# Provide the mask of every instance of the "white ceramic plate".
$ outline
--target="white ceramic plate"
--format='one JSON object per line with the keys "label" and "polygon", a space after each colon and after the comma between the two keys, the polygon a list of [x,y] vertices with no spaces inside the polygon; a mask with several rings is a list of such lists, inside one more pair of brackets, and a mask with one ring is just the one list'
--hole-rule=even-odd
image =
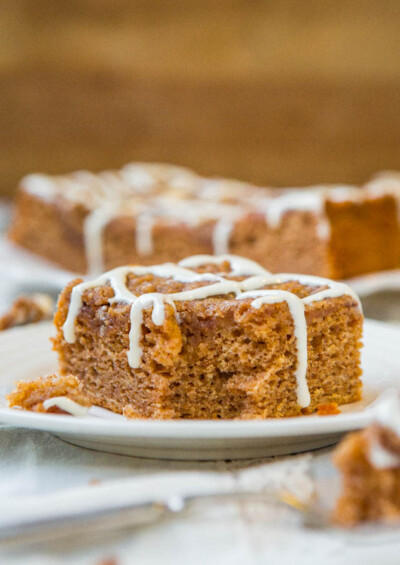
{"label": "white ceramic plate", "polygon": [[26,380],[54,372],[57,366],[55,354],[50,349],[49,338],[53,331],[51,323],[44,323],[0,333],[0,422],[17,426],[48,431],[69,442],[93,449],[136,456],[169,459],[191,459],[198,460],[221,459],[240,459],[292,453],[334,444],[344,432],[364,427],[371,419],[369,407],[381,394],[390,394],[395,389],[400,389],[400,329],[385,323],[367,320],[365,326],[365,346],[363,354],[364,382],[364,400],[344,407],[342,413],[336,416],[307,416],[276,420],[252,421],[128,421],[123,417],[94,406],[85,418],[48,414],[38,414],[7,408],[5,396],[16,380]]}

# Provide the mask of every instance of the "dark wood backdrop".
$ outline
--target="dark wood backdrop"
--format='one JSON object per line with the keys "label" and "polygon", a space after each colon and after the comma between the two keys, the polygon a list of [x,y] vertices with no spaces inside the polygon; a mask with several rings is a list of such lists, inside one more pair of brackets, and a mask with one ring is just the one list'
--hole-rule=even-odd
{"label": "dark wood backdrop", "polygon": [[11,194],[19,177],[30,171],[60,172],[78,168],[98,169],[119,166],[129,160],[167,161],[192,166],[205,174],[218,174],[278,185],[295,185],[324,181],[361,182],[377,169],[400,168],[400,1],[394,0],[128,0],[7,0],[0,3],[0,194]]}

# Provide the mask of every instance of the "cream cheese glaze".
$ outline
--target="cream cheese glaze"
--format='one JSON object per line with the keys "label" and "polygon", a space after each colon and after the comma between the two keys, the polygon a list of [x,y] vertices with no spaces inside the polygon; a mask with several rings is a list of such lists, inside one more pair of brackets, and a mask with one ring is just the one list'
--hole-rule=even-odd
{"label": "cream cheese glaze", "polygon": [[87,406],[83,406],[72,400],[66,396],[60,396],[54,397],[48,399],[43,402],[43,407],[47,410],[55,406],[64,411],[76,417],[82,417],[86,415],[89,409]]}
{"label": "cream cheese glaze", "polygon": [[[290,274],[271,274],[256,263],[247,259],[230,255],[215,256],[201,255],[187,258],[177,265],[170,263],[148,267],[138,266],[119,267],[110,271],[92,281],[80,283],[72,289],[68,314],[62,329],[65,340],[69,343],[74,343],[76,338],[75,331],[76,320],[82,306],[82,298],[85,291],[100,286],[109,284],[115,293],[108,303],[124,303],[130,305],[130,322],[128,360],[130,366],[134,369],[140,367],[142,354],[141,344],[143,316],[143,310],[152,306],[152,320],[155,325],[162,326],[165,320],[165,304],[171,305],[175,310],[175,301],[199,300],[214,296],[234,294],[237,301],[252,298],[251,307],[258,309],[265,304],[286,303],[292,316],[297,353],[296,377],[297,383],[297,398],[300,406],[305,407],[309,405],[310,399],[306,378],[307,368],[307,326],[305,316],[305,305],[331,297],[350,295],[361,309],[358,297],[347,285],[318,277]],[[148,274],[185,283],[209,280],[210,284],[184,291],[166,294],[158,293],[148,293],[136,297],[128,288],[126,283],[129,273],[138,276]],[[298,281],[304,285],[328,287],[302,299],[290,292],[282,290],[262,290],[263,286],[287,281]],[[198,273],[190,269],[209,264],[217,264],[228,260],[231,267],[230,276],[247,276],[244,280],[238,281],[229,279],[221,273]]]}

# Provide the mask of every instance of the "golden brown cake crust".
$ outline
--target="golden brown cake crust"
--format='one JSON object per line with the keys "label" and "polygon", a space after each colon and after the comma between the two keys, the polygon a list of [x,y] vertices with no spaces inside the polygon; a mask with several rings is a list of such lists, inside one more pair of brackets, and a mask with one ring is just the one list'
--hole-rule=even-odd
{"label": "golden brown cake crust", "polygon": [[[57,330],[54,347],[58,354],[62,374],[73,373],[81,379],[92,402],[130,417],[154,418],[243,419],[294,416],[302,414],[302,409],[297,402],[295,370],[297,363],[297,353],[292,316],[287,303],[265,304],[258,309],[251,307],[251,299],[237,300],[231,295],[175,302],[176,315],[171,305],[166,304],[166,317],[162,326],[155,325],[151,316],[152,308],[144,309],[141,343],[143,353],[140,367],[134,370],[128,365],[127,354],[129,346],[130,306],[122,303],[108,304],[114,290],[106,284],[84,291],[81,309],[75,324],[75,343],[66,343],[62,328],[67,316],[72,289],[81,281],[77,280],[70,283],[60,296],[55,322]],[[360,353],[363,318],[358,306],[352,297],[344,295],[307,304],[305,310],[308,333],[308,365],[307,380],[311,398],[307,413],[317,410],[319,405],[333,403],[342,404],[359,400],[361,393]],[[182,283],[147,274],[142,276],[129,275],[127,287],[137,295],[152,292],[175,292],[210,284],[206,282]],[[321,288],[304,286],[295,280],[264,287],[291,291],[301,298]],[[202,269],[226,271],[230,264],[224,263],[218,267],[205,265]]]}

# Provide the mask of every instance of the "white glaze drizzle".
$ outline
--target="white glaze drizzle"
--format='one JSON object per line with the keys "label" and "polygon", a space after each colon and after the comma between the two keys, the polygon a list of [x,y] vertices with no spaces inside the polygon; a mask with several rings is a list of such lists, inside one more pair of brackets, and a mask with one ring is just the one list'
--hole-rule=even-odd
{"label": "white glaze drizzle", "polygon": [[135,234],[136,250],[140,256],[147,256],[152,254],[154,249],[153,240],[153,229],[155,221],[154,213],[149,212],[145,212],[136,216],[136,227]]}
{"label": "white glaze drizzle", "polygon": [[94,280],[81,283],[73,288],[67,317],[63,327],[64,338],[69,343],[74,343],[75,339],[75,320],[82,306],[82,295],[86,291],[109,283],[114,292],[114,296],[109,300],[110,304],[115,303],[125,303],[132,304],[137,298],[134,294],[130,292],[126,285],[127,275],[132,274],[139,276],[150,274],[160,277],[172,279],[184,283],[194,282],[206,280],[220,281],[222,278],[212,274],[199,274],[174,264],[170,263],[148,267],[138,266],[131,266],[119,267],[106,273]]}
{"label": "white glaze drizzle", "polygon": [[78,171],[64,176],[53,176],[41,174],[32,174],[23,178],[20,184],[22,190],[49,202],[53,202],[60,198],[67,202],[74,204],[82,204],[91,211],[107,202],[122,200],[131,197],[135,194],[134,190],[122,180],[121,175],[116,171],[105,171],[96,175],[87,171]]}
{"label": "white glaze drizzle", "polygon": [[257,196],[252,199],[254,206],[264,211],[266,224],[273,229],[280,229],[284,215],[293,210],[314,213],[317,223],[316,229],[318,237],[322,240],[327,240],[330,235],[330,225],[325,213],[325,202],[328,192],[327,187],[316,187],[307,189],[285,189],[283,193],[273,197],[261,197]]}
{"label": "white glaze drizzle", "polygon": [[229,213],[223,214],[216,222],[213,230],[212,239],[212,246],[214,255],[218,256],[229,253],[230,243],[230,239],[234,228],[235,222],[243,212],[239,212],[234,209]]}
{"label": "white glaze drizzle", "polygon": [[282,216],[287,212],[294,209],[296,210],[309,211],[319,215],[323,212],[324,199],[323,196],[324,192],[318,189],[291,191],[270,199],[266,202],[265,211],[267,224],[276,229],[281,224]]}
{"label": "white glaze drizzle", "polygon": [[397,220],[400,224],[400,173],[392,171],[393,172],[383,172],[379,174],[373,179],[365,185],[365,191],[373,198],[379,198],[385,196],[392,196],[396,202],[397,214]]}
{"label": "white glaze drizzle", "polygon": [[229,275],[234,277],[269,274],[269,272],[256,262],[249,259],[231,254],[222,254],[218,256],[203,254],[205,255],[195,255],[184,259],[179,262],[180,266],[188,268],[197,268],[203,265],[210,264],[220,264],[225,261],[230,262],[231,270]]}
{"label": "white glaze drizzle", "polygon": [[136,368],[140,367],[142,355],[142,349],[140,345],[141,335],[141,329],[143,322],[143,310],[151,305],[153,306],[152,315],[152,320],[155,325],[162,326],[165,320],[165,304],[170,304],[175,309],[175,303],[167,296],[160,293],[149,293],[140,296],[133,302],[130,313],[130,319],[131,325],[129,335],[130,344],[134,345],[129,347],[128,356],[128,360],[129,364],[132,368]]}
{"label": "white glaze drizzle", "polygon": [[22,179],[20,185],[23,191],[33,195],[45,201],[52,201],[54,197],[54,182],[51,176],[37,173],[33,173],[26,176]]}
{"label": "white glaze drizzle", "polygon": [[307,324],[305,316],[304,302],[294,294],[287,291],[271,290],[261,290],[245,292],[237,296],[237,299],[255,298],[250,305],[258,310],[264,304],[273,304],[285,301],[289,308],[293,321],[297,352],[296,380],[297,384],[297,398],[298,404],[302,407],[307,407],[311,400],[306,377],[307,369]]}
{"label": "white glaze drizzle", "polygon": [[288,273],[275,274],[275,282],[281,282],[296,281],[305,286],[327,286],[328,288],[312,294],[302,299],[306,305],[313,302],[322,300],[326,298],[333,298],[345,295],[351,296],[357,304],[360,310],[362,310],[361,302],[358,296],[353,289],[346,284],[321,277],[309,275],[295,275]]}
{"label": "white glaze drizzle", "polygon": [[43,402],[43,406],[45,410],[47,410],[55,406],[64,411],[76,417],[82,417],[86,415],[89,409],[87,406],[83,406],[77,403],[66,396],[59,396],[48,399]]}
{"label": "white glaze drizzle", "polygon": [[104,272],[104,231],[113,219],[120,217],[136,218],[135,243],[138,254],[143,256],[150,255],[153,251],[153,227],[157,217],[163,221],[176,223],[177,220],[187,225],[194,226],[211,219],[216,219],[212,237],[214,251],[222,251],[228,248],[230,232],[232,231],[235,219],[239,216],[238,208],[222,204],[212,204],[208,202],[198,202],[188,201],[173,197],[165,197],[150,199],[146,202],[135,197],[128,200],[111,202],[98,207],[91,211],[85,218],[83,227],[84,243],[88,274],[94,276]]}
{"label": "white glaze drizzle", "polygon": [[157,185],[166,184],[171,187],[186,191],[192,192],[199,178],[194,172],[187,168],[177,166],[168,164],[158,163],[133,162],[126,165],[121,169],[121,174],[124,180],[139,192],[148,193],[151,189]]}
{"label": "white glaze drizzle", "polygon": [[256,197],[261,195],[265,197],[273,194],[273,190],[259,187],[240,181],[230,179],[216,178],[204,178],[199,184],[197,192],[196,190],[197,197],[206,200],[217,202],[228,202],[234,200],[246,200],[250,197]]}
{"label": "white glaze drizzle", "polygon": [[103,233],[105,228],[117,214],[116,207],[111,204],[97,208],[87,215],[84,221],[83,228],[84,245],[88,274],[93,276],[104,271],[103,244]]}
{"label": "white glaze drizzle", "polygon": [[[79,284],[72,289],[70,304],[67,317],[62,329],[65,340],[69,343],[74,343],[76,319],[82,306],[82,296],[85,291],[109,283],[115,295],[109,300],[109,304],[122,303],[131,304],[128,361],[132,368],[139,368],[143,351],[140,344],[144,309],[152,305],[152,320],[155,325],[162,326],[165,320],[165,304],[170,304],[175,310],[175,302],[200,299],[230,294],[234,294],[237,299],[255,298],[250,305],[255,308],[260,308],[262,304],[271,303],[286,302],[292,315],[297,352],[297,360],[296,373],[298,402],[303,408],[310,403],[306,379],[307,365],[307,328],[304,312],[304,305],[331,297],[350,295],[360,307],[359,299],[347,285],[318,277],[288,274],[273,275],[254,262],[240,257],[225,255],[219,257],[203,255],[188,258],[177,265],[170,263],[150,267],[136,266],[121,267],[104,274],[96,280]],[[136,297],[127,287],[127,278],[129,274],[140,276],[148,274],[185,283],[210,280],[211,284],[169,294],[149,293]],[[287,281],[298,281],[304,285],[329,287],[302,299],[290,292],[282,290],[258,290],[267,285],[281,283]],[[208,273],[200,274],[187,268],[209,263],[220,263],[228,259],[231,264],[231,276],[251,275],[242,281],[228,280],[220,273],[216,274]]]}
{"label": "white glaze drizzle", "polygon": [[229,218],[222,218],[217,221],[213,231],[212,240],[212,245],[215,255],[219,255],[228,253],[229,249],[229,245],[231,234],[233,230],[233,221]]}
{"label": "white glaze drizzle", "polygon": [[387,449],[376,439],[369,442],[368,458],[373,466],[378,469],[385,469],[397,467],[400,467],[400,457]]}
{"label": "white glaze drizzle", "polygon": [[[380,401],[371,409],[373,413],[373,420],[378,424],[389,429],[398,436],[400,436],[400,399],[397,392],[393,391],[393,396],[386,397]],[[400,467],[400,456],[387,449],[379,440],[376,436],[370,440],[368,452],[368,457],[372,465],[378,469],[384,469]]]}

